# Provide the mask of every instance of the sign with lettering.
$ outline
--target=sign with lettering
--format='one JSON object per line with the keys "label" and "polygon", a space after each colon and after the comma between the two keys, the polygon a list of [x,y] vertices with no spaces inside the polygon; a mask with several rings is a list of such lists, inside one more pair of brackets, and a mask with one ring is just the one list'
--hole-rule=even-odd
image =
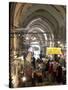
{"label": "sign with lettering", "polygon": [[49,47],[46,49],[46,53],[47,55],[50,54],[62,54],[61,49],[62,48],[56,47]]}

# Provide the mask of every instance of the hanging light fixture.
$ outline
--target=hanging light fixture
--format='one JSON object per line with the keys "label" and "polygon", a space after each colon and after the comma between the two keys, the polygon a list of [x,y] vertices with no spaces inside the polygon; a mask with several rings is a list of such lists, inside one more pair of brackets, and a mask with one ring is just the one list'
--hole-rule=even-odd
{"label": "hanging light fixture", "polygon": [[29,37],[26,37],[26,40],[29,40]]}
{"label": "hanging light fixture", "polygon": [[32,40],[36,40],[36,37],[31,37]]}
{"label": "hanging light fixture", "polygon": [[60,44],[60,41],[56,42],[59,44]]}

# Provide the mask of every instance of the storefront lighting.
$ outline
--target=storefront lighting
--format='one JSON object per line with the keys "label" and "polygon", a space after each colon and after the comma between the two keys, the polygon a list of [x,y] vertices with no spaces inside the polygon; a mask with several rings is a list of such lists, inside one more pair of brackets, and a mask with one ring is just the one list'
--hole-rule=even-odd
{"label": "storefront lighting", "polygon": [[58,54],[58,57],[60,57],[60,54]]}
{"label": "storefront lighting", "polygon": [[26,77],[24,76],[22,79],[23,83],[24,82],[26,81]]}
{"label": "storefront lighting", "polygon": [[63,48],[64,47],[63,44],[59,44],[61,45],[59,46]]}
{"label": "storefront lighting", "polygon": [[46,54],[49,55],[60,54],[62,54],[61,49],[62,48],[57,47],[59,48],[55,47],[47,47]]}

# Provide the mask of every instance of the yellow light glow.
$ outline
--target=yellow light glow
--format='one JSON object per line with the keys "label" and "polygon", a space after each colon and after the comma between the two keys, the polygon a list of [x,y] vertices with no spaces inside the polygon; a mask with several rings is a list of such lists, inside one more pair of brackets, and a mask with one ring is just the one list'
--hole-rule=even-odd
{"label": "yellow light glow", "polygon": [[47,56],[49,54],[62,54],[61,49],[62,48],[52,47],[48,47],[46,51]]}

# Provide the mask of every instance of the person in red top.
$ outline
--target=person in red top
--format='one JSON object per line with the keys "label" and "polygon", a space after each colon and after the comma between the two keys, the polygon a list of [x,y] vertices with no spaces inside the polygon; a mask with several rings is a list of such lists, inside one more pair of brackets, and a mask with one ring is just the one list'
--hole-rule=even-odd
{"label": "person in red top", "polygon": [[49,79],[49,82],[52,82],[52,78],[53,72],[53,65],[51,61],[49,64],[48,73],[49,77],[48,75]]}

